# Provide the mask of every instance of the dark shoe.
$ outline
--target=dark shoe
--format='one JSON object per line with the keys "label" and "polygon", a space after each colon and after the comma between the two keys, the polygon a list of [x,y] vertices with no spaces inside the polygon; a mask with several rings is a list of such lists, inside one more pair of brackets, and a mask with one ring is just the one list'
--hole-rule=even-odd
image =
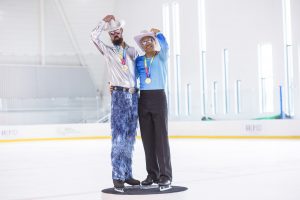
{"label": "dark shoe", "polygon": [[124,192],[124,181],[120,180],[113,180],[114,188],[115,191],[120,192]]}
{"label": "dark shoe", "polygon": [[167,186],[171,185],[171,181],[168,177],[164,176],[161,176],[158,183],[160,187],[161,186]]}
{"label": "dark shoe", "polygon": [[149,174],[146,179],[144,181],[143,180],[141,184],[144,185],[152,185],[154,183],[158,183],[158,180],[154,180]]}
{"label": "dark shoe", "polygon": [[125,180],[125,184],[126,183],[133,186],[136,185],[140,185],[140,181],[133,178],[128,178],[130,179]]}

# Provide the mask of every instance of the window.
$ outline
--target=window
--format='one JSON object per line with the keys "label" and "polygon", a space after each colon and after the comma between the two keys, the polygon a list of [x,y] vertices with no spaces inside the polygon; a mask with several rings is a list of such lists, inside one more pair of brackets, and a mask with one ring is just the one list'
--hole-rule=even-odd
{"label": "window", "polygon": [[217,101],[218,97],[218,82],[216,81],[213,82],[212,97],[212,102],[213,110],[213,114],[217,114],[218,110],[218,108],[217,104],[218,100]]}
{"label": "window", "polygon": [[[199,38],[200,38],[199,42],[200,56],[201,60],[200,69],[201,91],[202,105],[202,115],[206,117],[207,115],[207,97],[206,93],[207,89],[206,70],[206,37],[205,8],[205,1],[203,0],[199,0],[197,1],[198,9],[198,16]],[[216,108],[215,106],[213,111],[214,113],[216,112]]]}
{"label": "window", "polygon": [[226,115],[229,111],[229,97],[228,80],[228,49],[224,49],[223,52],[223,75],[224,79],[223,77],[224,85],[224,101],[225,113]]}
{"label": "window", "polygon": [[291,17],[291,9],[290,0],[283,0],[283,25],[284,29],[285,55],[285,72],[286,78],[285,82],[286,88],[285,86],[286,93],[285,91],[286,104],[286,108],[287,114],[291,116],[294,114],[293,89],[293,49],[292,38]]}
{"label": "window", "polygon": [[236,89],[235,93],[236,97],[236,111],[237,115],[239,113],[241,113],[241,80],[236,80]]}
{"label": "window", "polygon": [[258,46],[258,52],[259,80],[259,86],[260,112],[262,113],[269,112],[273,112],[274,110],[274,97],[273,76],[273,66],[272,49],[272,45],[270,44],[262,44]]}
{"label": "window", "polygon": [[180,20],[179,6],[178,2],[173,2],[172,5],[172,15],[173,35],[173,62],[175,66],[174,68],[175,70],[175,95],[176,115],[180,115],[180,101],[181,91],[180,68]]}
{"label": "window", "polygon": [[189,115],[187,116],[191,115],[191,85],[189,82],[186,86],[186,115]]}
{"label": "window", "polygon": [[[162,7],[163,17],[163,32],[165,36],[167,41],[170,42],[170,7],[168,3],[164,3]],[[170,61],[168,61],[167,72],[167,82],[166,87],[167,99],[169,107],[171,107],[170,94],[171,89],[171,84],[170,79],[171,81],[170,74]]]}

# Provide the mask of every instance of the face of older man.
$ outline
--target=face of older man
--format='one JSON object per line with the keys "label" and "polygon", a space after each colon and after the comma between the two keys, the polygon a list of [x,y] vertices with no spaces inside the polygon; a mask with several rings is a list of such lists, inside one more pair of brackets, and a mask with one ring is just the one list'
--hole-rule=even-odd
{"label": "face of older man", "polygon": [[150,52],[155,51],[155,40],[154,38],[150,36],[145,36],[147,37],[143,37],[140,41],[141,45],[145,52]]}
{"label": "face of older man", "polygon": [[123,28],[119,29],[109,32],[110,37],[113,44],[116,45],[121,45],[123,41],[122,32],[123,34],[123,29],[121,29]]}

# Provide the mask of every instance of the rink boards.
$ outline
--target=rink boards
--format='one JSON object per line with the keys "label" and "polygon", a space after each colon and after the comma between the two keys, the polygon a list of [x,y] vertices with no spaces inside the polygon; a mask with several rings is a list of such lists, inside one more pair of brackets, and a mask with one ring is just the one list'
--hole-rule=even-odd
{"label": "rink boards", "polygon": [[[196,122],[184,121],[177,122],[173,121],[169,122],[169,134],[170,138],[254,138],[287,139],[300,139],[300,120],[245,120],[243,121],[214,121]],[[71,124],[37,125],[15,126],[0,126],[0,142],[26,141],[45,140],[94,139],[106,139],[110,138],[110,123],[91,123],[89,124]],[[138,137],[140,135],[138,129]]]}

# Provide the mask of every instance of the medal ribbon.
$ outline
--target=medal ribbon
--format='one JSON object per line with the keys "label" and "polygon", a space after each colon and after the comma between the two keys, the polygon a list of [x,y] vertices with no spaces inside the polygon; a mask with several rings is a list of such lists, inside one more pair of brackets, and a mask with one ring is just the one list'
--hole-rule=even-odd
{"label": "medal ribbon", "polygon": [[123,57],[121,61],[123,66],[124,65],[126,64],[126,51],[127,50],[123,49]]}
{"label": "medal ribbon", "polygon": [[150,64],[151,65],[147,66],[146,56],[144,56],[144,65],[146,73],[146,77],[149,78],[151,77],[151,67],[155,56],[152,57],[150,63]]}
{"label": "medal ribbon", "polygon": [[124,48],[123,51],[123,52],[124,53],[120,54],[120,46],[116,46],[116,48],[119,53],[119,55],[121,62],[122,65],[126,65],[126,49],[128,48]]}

